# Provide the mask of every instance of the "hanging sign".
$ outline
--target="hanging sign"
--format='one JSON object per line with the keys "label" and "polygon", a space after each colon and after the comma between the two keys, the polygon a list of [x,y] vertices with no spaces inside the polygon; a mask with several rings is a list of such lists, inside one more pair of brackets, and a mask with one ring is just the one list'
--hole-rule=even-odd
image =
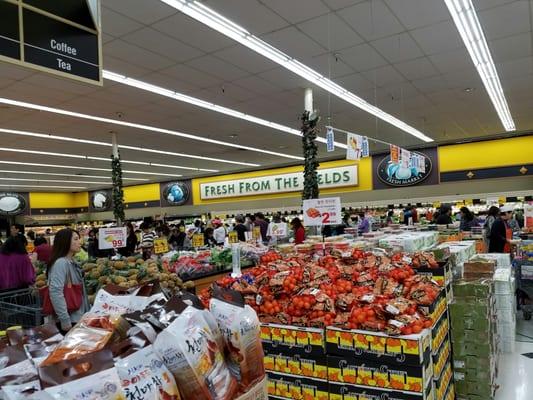
{"label": "hanging sign", "polygon": [[98,231],[98,244],[100,250],[116,248],[122,248],[126,246],[127,231],[127,227],[117,227],[113,228],[100,228]]}
{"label": "hanging sign", "polygon": [[380,161],[379,157],[373,157],[373,161],[376,172],[374,183],[374,189],[379,188],[384,188],[392,186],[396,187],[416,185],[426,180],[432,173],[432,162],[430,158],[424,154],[416,152],[410,152],[406,150],[398,148],[400,150],[401,158],[395,161],[393,159],[393,150],[390,155],[385,155]]}
{"label": "hanging sign", "polygon": [[341,206],[340,197],[335,197],[333,198],[310,199],[303,201],[304,226],[337,225],[342,224]]}
{"label": "hanging sign", "polygon": [[203,234],[199,233],[195,234],[194,234],[192,238],[192,246],[195,247],[200,247],[204,246],[205,242],[204,239],[205,239]]}
{"label": "hanging sign", "polygon": [[259,226],[254,226],[252,230],[252,239],[256,240],[260,240],[262,239],[261,235],[261,231]]}
{"label": "hanging sign", "polygon": [[390,159],[392,163],[398,164],[399,162],[400,153],[400,149],[398,146],[390,144]]}
{"label": "hanging sign", "polygon": [[156,254],[160,254],[169,252],[169,247],[168,242],[166,239],[162,238],[158,238],[154,239],[154,253]]}
{"label": "hanging sign", "polygon": [[334,132],[332,128],[328,127],[326,131],[326,138],[327,152],[331,152],[335,150],[334,145]]}
{"label": "hanging sign", "polygon": [[228,240],[230,244],[234,244],[239,242],[238,237],[238,233],[235,231],[230,231],[228,234]]}
{"label": "hanging sign", "polygon": [[349,160],[359,160],[362,155],[362,136],[348,132],[347,137],[347,149],[346,158]]}
{"label": "hanging sign", "polygon": [[369,157],[370,153],[369,146],[369,142],[367,137],[365,136],[362,137],[361,148],[361,156],[364,157]]}
{"label": "hanging sign", "polygon": [[0,24],[0,59],[17,64],[91,83],[102,84],[102,72],[101,45],[99,19],[99,2],[84,0],[56,0],[52,1],[32,0],[21,0],[18,4],[0,0],[0,15],[2,15],[2,24]]}
{"label": "hanging sign", "polygon": [[268,229],[267,236],[276,237],[283,237],[287,236],[287,223],[281,222],[277,223],[275,222],[271,222],[268,227]]}
{"label": "hanging sign", "polygon": [[524,204],[524,224],[526,228],[533,228],[533,204]]}
{"label": "hanging sign", "polygon": [[401,167],[405,168],[409,168],[410,166],[411,152],[405,149],[401,148],[400,155],[400,163]]}

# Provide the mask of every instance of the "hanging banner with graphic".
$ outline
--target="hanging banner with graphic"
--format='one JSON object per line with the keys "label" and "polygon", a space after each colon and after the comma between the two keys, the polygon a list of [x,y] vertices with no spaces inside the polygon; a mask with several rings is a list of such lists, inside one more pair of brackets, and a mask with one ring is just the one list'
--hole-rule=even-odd
{"label": "hanging banner with graphic", "polygon": [[335,150],[334,145],[334,132],[332,128],[327,128],[326,132],[326,136],[327,152],[331,152]]}
{"label": "hanging banner with graphic", "polygon": [[348,133],[347,136],[347,142],[346,159],[351,160],[359,160],[361,157],[361,149],[362,143],[361,145],[362,140],[361,136],[356,134]]}
{"label": "hanging banner with graphic", "polygon": [[398,146],[390,144],[390,159],[392,163],[399,163],[400,152],[400,148]]}
{"label": "hanging banner with graphic", "polygon": [[310,199],[303,201],[304,226],[310,226],[335,225],[342,225],[341,204],[340,197],[335,197],[333,198]]}
{"label": "hanging banner with graphic", "polygon": [[409,168],[410,166],[411,152],[405,149],[401,148],[400,157],[400,165],[404,168]]}
{"label": "hanging banner with graphic", "polygon": [[367,137],[365,136],[362,137],[361,148],[361,157],[369,157],[370,153],[369,146],[369,142]]}

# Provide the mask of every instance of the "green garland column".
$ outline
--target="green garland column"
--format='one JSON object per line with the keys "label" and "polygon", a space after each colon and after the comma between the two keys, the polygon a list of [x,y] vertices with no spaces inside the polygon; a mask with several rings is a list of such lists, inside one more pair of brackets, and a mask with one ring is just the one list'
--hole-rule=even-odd
{"label": "green garland column", "polygon": [[312,89],[306,89],[305,96],[305,110],[301,117],[302,125],[301,130],[302,136],[304,163],[304,186],[302,194],[302,200],[315,199],[319,197],[319,192],[317,170],[319,163],[317,159],[318,151],[316,142],[317,132],[317,124],[320,119],[317,112],[312,109]]}
{"label": "green garland column", "polygon": [[122,226],[125,219],[123,186],[122,167],[116,137],[116,133],[112,133],[113,153],[111,156],[112,178],[112,182],[113,186],[112,191],[113,213],[118,226]]}

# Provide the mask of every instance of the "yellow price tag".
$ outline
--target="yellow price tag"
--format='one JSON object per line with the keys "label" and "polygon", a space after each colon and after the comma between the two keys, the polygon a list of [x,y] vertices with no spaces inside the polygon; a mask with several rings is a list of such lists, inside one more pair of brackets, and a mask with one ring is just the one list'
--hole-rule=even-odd
{"label": "yellow price tag", "polygon": [[498,202],[500,205],[504,205],[505,204],[507,199],[506,198],[505,196],[502,196],[498,198]]}
{"label": "yellow price tag", "polygon": [[29,254],[30,253],[34,252],[35,248],[34,243],[32,242],[28,242],[27,247],[26,245],[26,250]]}
{"label": "yellow price tag", "polygon": [[259,226],[254,226],[252,232],[252,237],[254,240],[258,240],[261,239],[261,231]]}
{"label": "yellow price tag", "polygon": [[200,233],[198,233],[193,235],[192,242],[193,247],[200,247],[204,246],[204,235]]}
{"label": "yellow price tag", "polygon": [[154,239],[154,250],[155,254],[158,254],[165,253],[169,252],[169,248],[168,241],[165,239],[158,238]]}
{"label": "yellow price tag", "polygon": [[236,231],[232,231],[228,233],[228,237],[229,243],[238,243],[238,233]]}
{"label": "yellow price tag", "polygon": [[473,199],[465,199],[464,203],[465,203],[466,206],[473,206]]}
{"label": "yellow price tag", "polygon": [[440,208],[441,206],[441,202],[434,202],[433,205],[434,208]]}

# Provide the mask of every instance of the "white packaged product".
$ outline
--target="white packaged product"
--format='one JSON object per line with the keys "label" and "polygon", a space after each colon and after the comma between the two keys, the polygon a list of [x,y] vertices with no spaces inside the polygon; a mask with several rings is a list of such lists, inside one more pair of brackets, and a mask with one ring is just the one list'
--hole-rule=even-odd
{"label": "white packaged product", "polygon": [[67,383],[47,388],[44,390],[52,399],[59,400],[126,400],[121,388],[120,379],[115,368],[111,368]]}

